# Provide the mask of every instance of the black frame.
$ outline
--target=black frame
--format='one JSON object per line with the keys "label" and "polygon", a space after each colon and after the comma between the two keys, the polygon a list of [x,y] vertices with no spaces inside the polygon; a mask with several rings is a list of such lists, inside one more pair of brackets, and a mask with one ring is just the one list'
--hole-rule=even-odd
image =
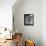
{"label": "black frame", "polygon": [[34,14],[24,14],[24,25],[34,25]]}

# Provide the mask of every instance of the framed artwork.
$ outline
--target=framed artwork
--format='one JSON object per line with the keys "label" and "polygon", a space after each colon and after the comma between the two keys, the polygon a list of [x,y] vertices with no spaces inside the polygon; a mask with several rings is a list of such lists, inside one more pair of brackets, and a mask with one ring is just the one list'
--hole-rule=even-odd
{"label": "framed artwork", "polygon": [[34,25],[34,14],[24,14],[24,25]]}

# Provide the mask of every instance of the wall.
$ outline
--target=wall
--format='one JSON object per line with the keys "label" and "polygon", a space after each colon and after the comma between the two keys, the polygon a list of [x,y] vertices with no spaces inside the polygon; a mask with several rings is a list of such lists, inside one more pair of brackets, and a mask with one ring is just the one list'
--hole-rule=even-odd
{"label": "wall", "polygon": [[[21,4],[14,10],[14,14],[15,18],[14,17],[15,21],[15,28],[19,31],[17,32],[22,32],[23,34],[23,36],[26,40],[26,38],[29,39],[34,40],[36,45],[37,46],[41,46],[41,27],[40,22],[41,10],[41,0],[23,0],[23,2],[21,2]],[[32,26],[24,26],[24,14],[34,14],[34,25]],[[14,6],[15,6],[15,5],[14,4]]]}
{"label": "wall", "polygon": [[13,4],[17,1],[15,0],[0,0],[0,27],[6,27],[10,29],[12,28],[12,8]]}
{"label": "wall", "polygon": [[40,21],[41,25],[41,36],[42,46],[46,46],[46,0],[42,0],[41,3],[41,15],[40,19],[41,17],[41,23]]}

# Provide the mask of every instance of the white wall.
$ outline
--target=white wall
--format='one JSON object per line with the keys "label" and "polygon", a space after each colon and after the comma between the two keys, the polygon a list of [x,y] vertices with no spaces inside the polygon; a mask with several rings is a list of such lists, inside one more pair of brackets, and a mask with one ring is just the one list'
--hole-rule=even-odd
{"label": "white wall", "polygon": [[[15,28],[19,31],[17,32],[22,32],[24,36],[24,38],[28,37],[26,38],[31,39],[35,41],[36,46],[41,46],[41,27],[40,22],[41,10],[41,0],[23,0],[23,2],[14,10],[15,20]],[[34,14],[34,25],[32,26],[24,26],[24,14]],[[14,6],[15,6],[15,5],[14,4]]]}
{"label": "white wall", "polygon": [[0,27],[6,27],[10,29],[12,28],[12,7],[16,1],[17,0],[0,0]]}
{"label": "white wall", "polygon": [[41,20],[41,36],[42,40],[41,38],[42,42],[42,46],[46,46],[46,0],[42,0],[41,3],[41,18],[40,16]]}

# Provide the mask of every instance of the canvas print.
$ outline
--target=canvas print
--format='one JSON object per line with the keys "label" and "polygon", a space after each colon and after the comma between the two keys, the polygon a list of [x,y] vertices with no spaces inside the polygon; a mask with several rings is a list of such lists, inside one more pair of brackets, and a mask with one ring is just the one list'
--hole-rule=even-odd
{"label": "canvas print", "polygon": [[34,14],[24,14],[24,25],[34,25]]}

